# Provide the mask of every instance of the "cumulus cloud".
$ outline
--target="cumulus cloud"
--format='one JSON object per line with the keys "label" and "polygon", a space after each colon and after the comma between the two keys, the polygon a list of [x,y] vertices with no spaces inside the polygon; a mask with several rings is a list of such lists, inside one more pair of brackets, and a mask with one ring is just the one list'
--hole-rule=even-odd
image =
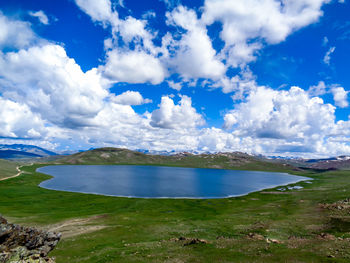
{"label": "cumulus cloud", "polygon": [[98,111],[102,108],[103,103],[102,99],[106,97],[108,93],[103,86],[104,82],[95,68],[85,73],[81,69],[79,65],[72,59],[68,57],[63,47],[53,44],[48,45],[32,47],[26,50],[23,49],[17,52],[0,53],[0,91],[3,97],[18,101],[27,104],[33,112],[39,113],[45,118],[58,125],[73,126],[88,125],[88,119],[96,115]]}
{"label": "cumulus cloud", "polygon": [[114,28],[114,33],[119,34],[124,42],[128,44],[132,43],[139,48],[143,49],[152,54],[155,55],[159,52],[152,42],[154,35],[146,29],[147,21],[143,20],[136,19],[130,16],[124,20],[120,20],[118,26]]}
{"label": "cumulus cloud", "polygon": [[107,50],[106,59],[106,64],[99,67],[100,71],[113,82],[118,82],[141,83],[149,82],[153,84],[158,84],[163,81],[167,74],[167,70],[163,65],[159,57],[160,47],[157,47],[153,44],[154,34],[146,29],[147,21],[134,18],[135,17],[129,16],[124,19],[119,19],[118,13],[112,9],[110,0],[97,1],[91,0],[76,0],[76,4],[94,21],[102,22],[104,26],[110,25],[112,37],[105,40],[105,49]]}
{"label": "cumulus cloud", "polygon": [[197,113],[195,108],[192,106],[192,102],[190,97],[183,95],[178,105],[175,105],[173,100],[167,96],[163,96],[160,104],[158,109],[152,112],[151,120],[151,124],[153,127],[157,127],[170,129],[174,129],[195,128],[196,126],[203,125],[204,121],[201,115]]}
{"label": "cumulus cloud", "polygon": [[344,90],[344,88],[342,87],[337,86],[333,86],[331,89],[331,93],[332,92],[335,104],[336,105],[342,108],[348,107],[349,105],[347,98],[349,92]]}
{"label": "cumulus cloud", "polygon": [[[224,151],[228,149],[237,149],[241,147],[242,147],[241,140],[237,137],[236,137],[231,134],[227,133],[220,129],[211,127],[213,128],[206,128],[202,130],[201,131],[198,137],[198,147],[197,145],[198,150],[203,151],[210,151],[208,152],[217,151]],[[246,149],[241,148],[241,151],[244,151]]]}
{"label": "cumulus cloud", "polygon": [[212,87],[217,88],[221,88],[224,93],[233,93],[235,94],[231,97],[235,100],[242,100],[249,92],[257,87],[257,84],[255,78],[256,78],[248,67],[246,67],[240,70],[242,71],[239,74],[232,77],[231,78],[225,77],[217,81],[212,84]]}
{"label": "cumulus cloud", "polygon": [[[225,75],[228,67],[235,67],[244,66],[256,59],[256,52],[268,44],[276,44],[285,40],[287,36],[299,29],[317,21],[322,14],[321,6],[329,0],[314,0],[286,1],[282,3],[276,0],[241,0],[233,2],[229,0],[206,0],[203,7],[203,13],[199,19],[195,10],[179,5],[170,12],[166,13],[167,25],[175,27],[179,30],[163,35],[161,46],[156,46],[153,41],[158,34],[147,29],[147,21],[128,16],[124,19],[120,19],[116,10],[113,10],[110,0],[104,0],[98,3],[91,0],[76,0],[77,5],[94,20],[111,26],[112,38],[105,42],[106,50],[112,50],[112,54],[107,54],[107,70],[110,76],[112,71],[119,71],[123,76],[118,75],[116,79],[129,79],[122,73],[128,73],[119,70],[113,66],[119,66],[120,58],[133,52],[133,57],[142,55],[142,59],[147,59],[147,63],[134,69],[139,76],[144,76],[148,63],[157,63],[157,69],[162,68],[157,81],[163,81],[162,77],[164,72],[177,73],[186,81],[203,78],[224,82],[224,86],[236,86],[230,83]],[[212,41],[208,36],[207,27],[216,22],[222,22],[222,29],[220,36],[225,45],[219,53],[213,48]],[[141,81],[155,83],[154,78],[150,81],[148,77],[141,77],[137,82],[131,81],[137,84]],[[116,55],[117,63],[113,63],[111,57]],[[166,4],[171,5],[175,3],[174,1],[165,1]],[[231,82],[235,82],[234,78]]]}
{"label": "cumulus cloud", "polygon": [[41,10],[35,12],[34,11],[30,11],[29,14],[34,17],[38,18],[41,23],[45,25],[48,25],[49,24],[49,20],[46,14]]}
{"label": "cumulus cloud", "polygon": [[127,91],[119,95],[112,97],[112,101],[117,104],[128,105],[139,105],[148,103],[152,103],[152,100],[148,99],[144,99],[142,95],[138,92],[134,91]]}
{"label": "cumulus cloud", "polygon": [[0,124],[0,137],[14,138],[16,139],[20,138],[27,139],[34,139],[43,136],[46,131],[44,126],[44,122],[39,115],[32,112],[27,105],[18,103],[10,100],[4,99],[0,97],[0,117],[1,115]]}
{"label": "cumulus cloud", "polygon": [[[82,11],[89,15],[92,19],[92,20],[106,23],[108,22],[109,23],[113,16],[111,1],[109,0],[101,0],[97,1],[95,0],[75,0],[75,2],[79,7]],[[117,15],[117,12],[113,14]]]}
{"label": "cumulus cloud", "polygon": [[298,139],[304,139],[310,137],[314,138],[328,133],[331,129],[334,122],[334,112],[335,108],[329,104],[324,104],[323,100],[317,97],[310,98],[307,92],[297,87],[293,87],[288,91],[277,91],[264,87],[259,87],[247,97],[247,101],[239,105],[233,110],[225,115],[225,128],[233,128],[235,134],[262,138],[287,139],[293,140]]}
{"label": "cumulus cloud", "polygon": [[0,48],[8,47],[15,48],[23,48],[28,47],[37,41],[37,37],[31,28],[30,23],[19,20],[11,19],[7,17],[0,11]]}
{"label": "cumulus cloud", "polygon": [[329,2],[328,0],[315,0],[285,1],[283,2],[275,0],[240,0],[236,1],[224,0],[206,0],[204,6],[204,12],[202,16],[202,21],[208,25],[212,25],[215,21],[219,21],[224,25],[219,37],[226,43],[222,53],[228,56],[228,63],[234,67],[254,60],[254,53],[261,48],[263,43],[276,44],[285,40],[287,36],[293,32],[314,22],[323,14],[321,8],[323,4]]}
{"label": "cumulus cloud", "polygon": [[342,87],[337,84],[327,85],[322,81],[321,81],[315,86],[311,86],[308,91],[309,95],[312,96],[320,96],[322,95],[331,93],[333,96],[334,101],[335,105],[339,107],[344,108],[349,106],[348,99],[348,95],[349,91],[347,91]]}
{"label": "cumulus cloud", "polygon": [[[296,87],[283,91],[258,86],[254,75],[245,64],[255,59],[255,53],[265,45],[279,43],[294,31],[315,21],[322,15],[321,6],[328,1],[314,0],[286,1],[283,5],[277,0],[253,0],[243,1],[206,0],[202,16],[198,17],[194,10],[180,6],[167,13],[167,22],[174,30],[162,37],[160,46],[155,45],[160,41],[154,41],[158,33],[151,30],[147,21],[129,16],[121,20],[110,1],[76,0],[77,5],[96,22],[100,22],[111,34],[105,42],[106,59],[105,64],[84,72],[74,59],[70,58],[62,46],[38,39],[32,31],[29,23],[8,18],[0,14],[0,47],[15,47],[16,51],[0,52],[0,115],[5,117],[0,120],[0,138],[28,139],[32,142],[50,145],[51,141],[67,141],[76,145],[103,146],[126,147],[132,149],[170,150],[185,151],[191,150],[206,151],[238,151],[269,154],[280,153],[295,155],[328,155],[350,153],[349,138],[350,120],[335,122],[335,107],[325,103],[318,97],[326,92],[332,92],[336,106],[347,107],[347,91],[339,86],[327,86],[322,82],[306,91]],[[136,113],[132,106],[151,102],[136,91],[127,91],[118,95],[113,95],[109,89],[116,82],[160,84],[165,79],[170,87],[179,91],[184,80],[196,83],[196,78],[207,78],[208,86],[220,88],[242,102],[235,102],[235,107],[224,115],[225,129],[211,127],[203,128],[205,121],[193,105],[190,96],[181,96],[178,104],[169,96],[163,96],[157,109],[152,112]],[[214,50],[206,28],[219,20],[223,26],[220,36],[226,45],[219,54]],[[225,76],[227,67],[239,67],[240,73],[232,77]],[[180,83],[176,83],[166,77],[174,73],[179,74]],[[24,34],[12,34],[20,31]]]}
{"label": "cumulus cloud", "polygon": [[153,84],[157,84],[161,83],[167,74],[159,60],[153,56],[143,51],[134,51],[120,52],[115,49],[107,52],[107,58],[106,65],[100,68],[103,72],[106,77],[115,82],[142,83],[149,82]]}
{"label": "cumulus cloud", "polygon": [[350,149],[348,143],[350,120],[335,122],[335,107],[325,103],[320,97],[312,97],[305,91],[297,87],[293,87],[289,90],[281,91],[274,90],[266,87],[258,87],[253,90],[244,102],[236,105],[234,109],[229,112],[224,116],[225,124],[225,128],[231,131],[235,138],[245,138],[238,144],[243,147],[247,147],[249,152],[261,153],[273,155],[280,154],[292,156],[301,156],[305,157],[316,156],[332,156],[348,153]]}
{"label": "cumulus cloud", "polygon": [[217,79],[222,76],[226,70],[224,65],[216,56],[216,52],[213,47],[210,39],[207,34],[207,31],[204,25],[198,20],[196,12],[185,7],[180,6],[171,12],[166,14],[168,24],[182,27],[186,32],[179,41],[173,41],[171,48],[175,48],[176,50],[174,57],[169,62],[175,69],[179,73],[185,78],[208,78]]}

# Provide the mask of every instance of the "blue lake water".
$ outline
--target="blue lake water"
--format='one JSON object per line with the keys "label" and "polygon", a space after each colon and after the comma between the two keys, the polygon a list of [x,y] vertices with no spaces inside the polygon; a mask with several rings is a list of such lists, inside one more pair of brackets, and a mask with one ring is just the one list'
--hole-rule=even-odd
{"label": "blue lake water", "polygon": [[57,166],[49,166],[38,168],[38,172],[49,174],[55,178],[42,182],[39,186],[49,189],[74,192],[89,193],[125,197],[152,198],[221,198],[237,196],[260,190],[294,183],[305,180],[310,180],[310,178],[292,175],[284,173],[214,169],[187,168],[148,166],[111,165],[61,165]]}

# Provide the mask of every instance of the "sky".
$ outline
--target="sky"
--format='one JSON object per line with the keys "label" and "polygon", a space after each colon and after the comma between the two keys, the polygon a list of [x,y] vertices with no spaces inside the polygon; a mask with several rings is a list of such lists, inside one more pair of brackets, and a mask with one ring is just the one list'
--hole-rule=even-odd
{"label": "sky", "polygon": [[7,144],[19,143],[36,145],[55,151],[73,151],[107,146],[155,151],[229,152],[235,151],[272,156],[290,156],[310,158],[343,155],[350,155],[350,3],[346,0],[150,0],[141,1],[128,0],[0,0],[0,143]]}

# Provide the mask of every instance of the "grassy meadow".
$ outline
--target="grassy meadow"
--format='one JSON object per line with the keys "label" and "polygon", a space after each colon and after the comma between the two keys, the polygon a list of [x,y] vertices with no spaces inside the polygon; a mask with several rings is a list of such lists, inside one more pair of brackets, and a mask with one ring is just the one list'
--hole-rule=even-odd
{"label": "grassy meadow", "polygon": [[319,173],[309,171],[292,173],[314,178],[312,185],[304,182],[296,184],[305,187],[300,190],[277,191],[278,187],[236,198],[191,200],[192,199],[141,199],[112,197],[47,190],[37,187],[39,183],[51,177],[35,172],[39,164],[20,168],[25,172],[21,176],[0,182],[0,213],[12,222],[61,232],[64,236],[56,248],[50,255],[56,257],[57,263],[112,262],[350,262],[350,207],[345,205],[338,209],[338,202],[350,197],[350,171],[334,171]]}
{"label": "grassy meadow", "polygon": [[0,180],[4,178],[6,178],[14,175],[18,173],[18,172],[16,169],[16,167],[19,165],[15,162],[9,161],[1,159],[0,160]]}

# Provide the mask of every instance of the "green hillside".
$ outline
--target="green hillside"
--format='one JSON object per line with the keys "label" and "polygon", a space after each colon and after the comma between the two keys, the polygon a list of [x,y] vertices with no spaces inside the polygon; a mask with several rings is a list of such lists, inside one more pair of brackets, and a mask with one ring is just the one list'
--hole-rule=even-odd
{"label": "green hillside", "polygon": [[16,167],[19,165],[16,163],[11,161],[7,161],[2,159],[0,159],[0,179],[15,175],[18,171],[17,172]]}

